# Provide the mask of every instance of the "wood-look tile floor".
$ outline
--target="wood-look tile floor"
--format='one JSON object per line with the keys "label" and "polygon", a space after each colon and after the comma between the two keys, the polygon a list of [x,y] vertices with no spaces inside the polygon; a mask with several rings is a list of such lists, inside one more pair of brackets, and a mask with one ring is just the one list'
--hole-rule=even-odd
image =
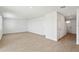
{"label": "wood-look tile floor", "polygon": [[61,41],[60,39],[58,42],[56,42],[52,40],[47,39],[43,37],[42,36],[27,32],[28,33],[23,33],[9,34],[4,35],[1,41],[0,42],[0,52],[70,52],[79,51],[79,46],[76,45],[76,41],[74,40],[76,40],[76,36],[72,34],[68,34],[62,38],[61,37]]}

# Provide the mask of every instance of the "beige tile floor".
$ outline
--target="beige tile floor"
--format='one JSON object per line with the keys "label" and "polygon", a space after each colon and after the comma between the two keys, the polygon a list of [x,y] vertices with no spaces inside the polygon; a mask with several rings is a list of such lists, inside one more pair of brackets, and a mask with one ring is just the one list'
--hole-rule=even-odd
{"label": "beige tile floor", "polygon": [[8,34],[4,35],[1,41],[0,42],[0,52],[70,52],[74,51],[72,52],[79,51],[79,45],[78,47],[75,43],[77,42],[75,42],[76,38],[75,35],[71,34],[67,34],[66,36],[62,38],[57,42],[53,41],[54,40],[47,39],[39,35],[32,33],[27,32],[25,33],[20,33],[12,34]]}

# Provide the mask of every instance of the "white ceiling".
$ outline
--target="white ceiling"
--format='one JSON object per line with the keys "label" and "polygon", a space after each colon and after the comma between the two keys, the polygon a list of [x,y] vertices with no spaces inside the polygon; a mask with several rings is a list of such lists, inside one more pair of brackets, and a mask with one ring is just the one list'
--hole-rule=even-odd
{"label": "white ceiling", "polygon": [[0,7],[0,11],[4,16],[5,17],[13,17],[14,18],[15,17],[27,19],[31,19],[34,18],[39,17],[53,11],[57,11],[56,10],[60,13],[64,15],[67,19],[71,18],[75,18],[76,14],[77,7],[78,9],[79,7],[77,6],[66,6],[66,8],[60,8],[60,6],[31,6],[33,7],[27,6],[2,6]]}

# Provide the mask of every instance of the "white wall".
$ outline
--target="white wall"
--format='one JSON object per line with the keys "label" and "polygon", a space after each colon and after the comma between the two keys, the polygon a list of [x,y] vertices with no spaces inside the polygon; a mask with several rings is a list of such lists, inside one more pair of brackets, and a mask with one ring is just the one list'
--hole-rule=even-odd
{"label": "white wall", "polygon": [[39,18],[28,20],[27,25],[27,30],[30,32],[36,33],[42,35],[44,35],[44,31],[43,22],[43,18],[41,17]]}
{"label": "white wall", "polygon": [[27,27],[29,32],[38,33],[36,34],[45,35],[47,37],[45,38],[51,39],[57,41],[57,12],[52,12],[50,13],[38,18],[30,20],[28,20],[28,24]]}
{"label": "white wall", "polygon": [[3,33],[3,20],[1,15],[0,17],[0,40],[1,40]]}
{"label": "white wall", "polygon": [[67,23],[68,34],[69,33],[76,34],[76,19],[72,20],[74,19],[70,20],[70,23]]}
{"label": "white wall", "polygon": [[71,33],[76,34],[76,18],[75,20],[71,20],[71,27],[72,29]]}
{"label": "white wall", "polygon": [[76,23],[77,21],[76,26],[77,32],[76,30],[77,35],[76,40],[76,44],[78,44],[79,46],[79,10],[78,8],[76,14],[77,12],[77,20]]}
{"label": "white wall", "polygon": [[44,33],[46,36],[46,38],[56,41],[57,41],[57,12],[55,11],[53,12],[52,12],[46,15],[44,19]]}
{"label": "white wall", "polygon": [[11,19],[7,18],[5,19],[4,20],[4,34],[9,33],[24,32],[28,31],[27,30],[27,20],[23,19],[17,19],[9,18]]}
{"label": "white wall", "polygon": [[57,38],[59,39],[63,37],[65,34],[66,36],[67,30],[67,25],[66,27],[65,17],[62,15],[58,13],[57,16]]}

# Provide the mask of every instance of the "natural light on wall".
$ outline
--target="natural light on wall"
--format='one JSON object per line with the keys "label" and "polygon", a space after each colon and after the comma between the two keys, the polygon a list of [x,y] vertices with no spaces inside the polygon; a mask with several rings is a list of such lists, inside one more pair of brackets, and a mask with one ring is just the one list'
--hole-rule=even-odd
{"label": "natural light on wall", "polygon": [[7,12],[5,13],[3,13],[4,18],[15,18],[16,16],[14,14]]}
{"label": "natural light on wall", "polygon": [[71,23],[69,19],[68,21],[66,21],[67,24]]}

